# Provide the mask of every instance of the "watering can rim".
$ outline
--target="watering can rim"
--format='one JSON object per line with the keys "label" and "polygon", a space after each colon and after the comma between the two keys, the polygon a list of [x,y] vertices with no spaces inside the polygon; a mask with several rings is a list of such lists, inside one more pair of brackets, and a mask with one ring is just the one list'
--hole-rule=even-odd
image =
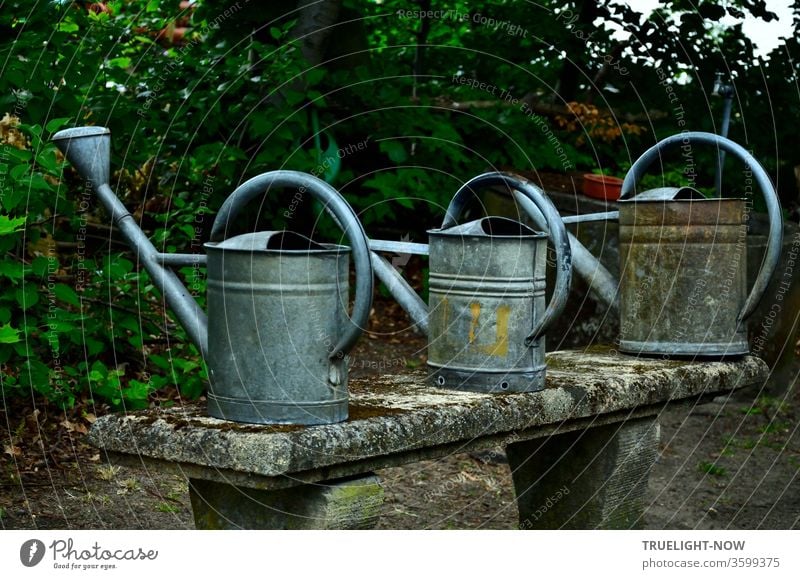
{"label": "watering can rim", "polygon": [[[221,241],[209,241],[204,243],[203,247],[208,250],[237,253],[298,256],[303,255],[313,255],[317,256],[346,254],[351,251],[351,246],[329,243],[316,242],[301,234],[287,230],[279,230],[271,231],[267,230],[240,234]],[[253,246],[260,237],[267,242],[274,234],[290,233],[321,247],[304,249],[289,249],[261,247],[227,247],[223,244],[234,242],[244,237],[253,238]]]}
{"label": "watering can rim", "polygon": [[[521,222],[510,218],[499,216],[485,216],[480,218],[464,223],[454,225],[443,229],[438,228],[427,230],[427,234],[433,236],[484,239],[488,238],[504,240],[519,239],[539,239],[548,237],[547,233],[536,230]],[[464,229],[475,224],[487,220],[504,221],[519,225],[521,229],[531,232],[519,235],[496,235],[483,232],[470,232],[464,233],[453,230]]]}
{"label": "watering can rim", "polygon": [[619,199],[617,203],[638,203],[642,204],[649,203],[696,203],[713,202],[717,203],[729,201],[744,202],[748,201],[746,197],[705,198],[701,199],[640,199],[637,197],[626,199]]}
{"label": "watering can rim", "polygon": [[206,242],[202,245],[205,249],[220,250],[224,252],[254,254],[252,253],[282,255],[333,255],[349,253],[351,248],[347,246],[325,243],[320,243],[325,249],[266,249],[252,248],[218,247],[222,242]]}
{"label": "watering can rim", "polygon": [[59,130],[51,138],[52,141],[81,138],[94,137],[112,134],[109,128],[98,126],[82,126]]}

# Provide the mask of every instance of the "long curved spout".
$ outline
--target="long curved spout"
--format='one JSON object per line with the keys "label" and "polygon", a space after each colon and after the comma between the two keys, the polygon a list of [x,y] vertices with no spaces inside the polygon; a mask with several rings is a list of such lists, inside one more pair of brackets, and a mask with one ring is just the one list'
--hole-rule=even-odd
{"label": "long curved spout", "polygon": [[415,291],[387,260],[372,250],[370,253],[373,270],[376,276],[384,283],[391,294],[408,314],[421,332],[427,337],[429,333],[428,312],[428,307]]}
{"label": "long curved spout", "polygon": [[[618,282],[602,264],[569,230],[568,235],[572,257],[572,265],[576,272],[587,282],[590,291],[598,301],[608,308],[612,312],[617,312],[619,308],[619,295]],[[535,205],[525,196],[516,191],[513,191],[514,200],[535,222],[538,228],[546,230],[547,226],[544,217]]]}
{"label": "long curved spout", "polygon": [[174,272],[163,265],[158,257],[159,253],[109,186],[108,181],[110,162],[110,130],[100,127],[80,127],[61,131],[55,134],[52,139],[58,148],[88,182],[109,214],[113,225],[118,228],[126,242],[136,253],[138,261],[144,266],[191,340],[198,348],[205,360],[207,349],[207,316]]}

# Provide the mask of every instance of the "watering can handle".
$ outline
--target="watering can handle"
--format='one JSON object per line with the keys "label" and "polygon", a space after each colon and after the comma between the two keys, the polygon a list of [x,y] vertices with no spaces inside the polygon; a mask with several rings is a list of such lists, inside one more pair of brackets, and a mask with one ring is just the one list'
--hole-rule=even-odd
{"label": "watering can handle", "polygon": [[743,147],[728,139],[715,134],[704,132],[687,132],[666,138],[649,149],[636,160],[625,177],[621,190],[621,199],[632,198],[637,194],[636,186],[651,164],[660,158],[662,153],[668,150],[693,144],[709,145],[723,150],[734,155],[743,162],[746,168],[751,169],[766,202],[770,223],[767,250],[757,278],[737,320],[740,324],[753,313],[763,296],[779,262],[782,242],[783,224],[780,203],[771,180],[762,165]]}
{"label": "watering can handle", "polygon": [[551,300],[544,314],[525,340],[526,346],[534,345],[545,333],[562,312],[568,299],[572,273],[570,244],[565,226],[557,209],[541,189],[528,181],[514,175],[500,172],[489,172],[472,178],[457,191],[449,205],[441,229],[454,226],[466,206],[475,196],[478,189],[500,185],[504,185],[521,193],[531,200],[545,217],[549,230],[548,236],[555,249],[557,269],[555,287]]}
{"label": "watering can handle", "polygon": [[337,190],[325,182],[311,175],[296,171],[279,170],[260,174],[250,179],[235,189],[224,202],[212,226],[210,241],[222,241],[226,237],[228,226],[246,204],[275,188],[293,187],[299,190],[300,194],[308,192],[324,205],[325,209],[334,219],[349,239],[353,253],[356,276],[356,287],[355,302],[350,326],[336,344],[330,354],[330,358],[342,358],[352,349],[367,324],[372,302],[373,286],[373,277],[367,238],[362,226],[353,209]]}

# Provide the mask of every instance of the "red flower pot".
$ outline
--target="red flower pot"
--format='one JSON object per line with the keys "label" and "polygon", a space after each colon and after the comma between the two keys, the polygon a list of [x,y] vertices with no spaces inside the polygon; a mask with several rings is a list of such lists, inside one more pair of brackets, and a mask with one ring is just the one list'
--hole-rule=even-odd
{"label": "red flower pot", "polygon": [[615,177],[593,174],[585,174],[583,177],[583,193],[588,196],[593,198],[611,201],[615,201],[619,199],[623,180]]}

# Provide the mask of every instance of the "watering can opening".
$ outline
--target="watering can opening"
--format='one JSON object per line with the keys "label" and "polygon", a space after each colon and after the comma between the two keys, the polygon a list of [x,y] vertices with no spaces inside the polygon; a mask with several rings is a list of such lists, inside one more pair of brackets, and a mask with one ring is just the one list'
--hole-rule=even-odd
{"label": "watering can opening", "polygon": [[310,255],[320,256],[347,253],[351,250],[348,246],[316,242],[296,232],[282,230],[280,231],[262,231],[238,235],[219,242],[209,242],[204,245],[206,249],[251,253],[255,252],[271,254],[279,253],[283,254]]}
{"label": "watering can opening", "polygon": [[471,237],[484,238],[488,237],[503,238],[533,239],[546,238],[548,234],[537,231],[522,223],[512,219],[492,216],[486,217],[463,224],[444,229],[434,229],[428,231],[429,235],[436,235],[452,237]]}
{"label": "watering can opening", "polygon": [[664,187],[656,188],[644,191],[631,198],[620,199],[618,203],[628,204],[632,203],[636,204],[646,202],[683,201],[719,201],[719,199],[707,199],[701,192],[691,187],[685,186],[683,187]]}

